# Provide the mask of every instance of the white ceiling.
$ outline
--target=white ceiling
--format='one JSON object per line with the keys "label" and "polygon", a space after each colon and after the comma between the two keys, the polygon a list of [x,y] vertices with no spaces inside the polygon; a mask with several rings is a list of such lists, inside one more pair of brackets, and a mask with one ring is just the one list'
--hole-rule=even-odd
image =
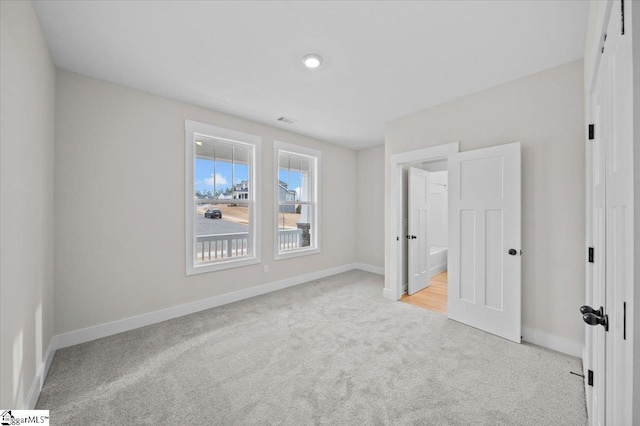
{"label": "white ceiling", "polygon": [[[385,121],[583,57],[588,5],[583,1],[510,1],[348,2],[258,2],[36,1],[35,6],[56,64],[61,68],[272,125],[356,149],[383,143]],[[300,60],[307,53],[319,53],[325,61],[316,71],[304,69]],[[290,126],[275,121],[281,115],[299,120]]]}

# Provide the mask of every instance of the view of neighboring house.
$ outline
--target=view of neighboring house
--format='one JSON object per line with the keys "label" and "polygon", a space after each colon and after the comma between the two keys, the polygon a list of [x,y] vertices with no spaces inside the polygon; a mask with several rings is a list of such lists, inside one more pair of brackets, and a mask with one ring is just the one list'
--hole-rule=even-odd
{"label": "view of neighboring house", "polygon": [[249,189],[248,186],[248,182],[247,180],[243,180],[243,181],[239,183],[234,185],[230,195],[232,199],[237,200],[248,200]]}
{"label": "view of neighboring house", "polygon": [[233,192],[229,188],[219,193],[215,198],[223,200],[231,200],[233,197]]}
{"label": "view of neighboring house", "polygon": [[[229,189],[219,194],[218,199],[248,200],[249,189],[248,184],[248,180],[244,180],[241,182],[234,185],[232,189]],[[279,181],[279,198],[280,202],[293,202],[297,201],[297,195],[296,191],[288,188],[288,184],[280,179]],[[295,208],[294,204],[289,206],[282,206],[281,211],[284,212],[295,212]]]}
{"label": "view of neighboring house", "polygon": [[[296,191],[288,188],[288,184],[280,179],[279,182],[278,188],[279,194],[279,202],[293,202],[297,201],[297,195]],[[286,205],[280,205],[279,211],[283,213],[296,213],[296,205],[292,204],[288,204]]]}
{"label": "view of neighboring house", "polygon": [[[205,192],[196,189],[195,196],[196,200],[204,200],[199,203],[201,203],[211,199],[224,200],[249,200],[249,187],[248,180],[244,180],[241,182],[233,185],[233,187],[223,190],[219,190],[213,195],[210,190]],[[278,187],[279,197],[279,201],[282,203],[294,203],[299,200],[296,190],[288,188],[288,184],[280,179],[279,181]],[[297,209],[297,205],[293,204],[280,205],[280,212],[287,213],[295,213]]]}
{"label": "view of neighboring house", "polygon": [[245,180],[235,185],[231,188],[227,188],[224,190],[220,189],[213,194],[209,191],[203,192],[205,191],[196,190],[195,197],[202,200],[210,199],[227,200],[248,200],[248,196],[249,190],[248,186],[248,182],[249,181]]}

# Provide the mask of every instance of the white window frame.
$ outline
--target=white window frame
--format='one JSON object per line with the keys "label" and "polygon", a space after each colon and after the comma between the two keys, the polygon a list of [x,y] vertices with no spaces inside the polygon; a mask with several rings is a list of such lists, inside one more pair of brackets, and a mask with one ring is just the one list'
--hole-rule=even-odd
{"label": "white window frame", "polygon": [[[316,254],[321,252],[321,216],[320,212],[321,188],[321,151],[306,147],[276,140],[274,140],[274,189],[275,193],[274,197],[275,201],[274,216],[274,260],[279,260],[308,255]],[[307,248],[301,248],[281,253],[279,246],[279,189],[279,156],[280,150],[292,154],[310,157],[314,160],[313,175],[314,190],[313,193],[313,204],[314,208],[312,216],[315,221],[311,230],[311,240],[314,246]]]}
{"label": "white window frame", "polygon": [[[185,224],[186,246],[186,276],[257,264],[261,263],[260,242],[261,232],[260,225],[261,221],[260,180],[261,137],[190,120],[185,120]],[[197,135],[228,142],[251,146],[253,154],[251,160],[251,164],[249,168],[250,196],[251,202],[249,226],[250,244],[252,256],[237,258],[230,258],[211,263],[195,264],[196,240],[194,225],[195,211],[194,199],[195,147],[195,140]]]}

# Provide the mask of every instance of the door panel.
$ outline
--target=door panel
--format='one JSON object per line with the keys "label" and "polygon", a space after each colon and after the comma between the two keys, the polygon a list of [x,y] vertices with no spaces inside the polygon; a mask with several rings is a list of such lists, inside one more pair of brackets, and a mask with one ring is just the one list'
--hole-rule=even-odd
{"label": "door panel", "polygon": [[503,178],[502,174],[503,166],[503,160],[502,156],[495,156],[486,158],[472,159],[461,162],[460,167],[460,186],[461,198],[469,202],[483,201],[485,198],[496,199],[502,199],[503,195]]}
{"label": "door panel", "polygon": [[592,279],[587,289],[587,294],[592,294],[592,306],[597,309],[602,306],[608,318],[608,331],[599,325],[587,327],[586,348],[588,368],[593,369],[594,381],[592,390],[587,389],[587,397],[591,400],[590,423],[594,425],[606,425],[631,424],[632,394],[630,375],[633,365],[633,334],[630,329],[630,318],[624,318],[632,312],[633,292],[633,172],[633,117],[631,41],[630,34],[621,35],[621,1],[614,1],[607,29],[607,34],[591,98],[596,132],[592,147],[591,179],[592,203],[591,236],[595,254],[591,272]]}
{"label": "door panel", "polygon": [[503,310],[503,302],[502,298],[503,292],[503,272],[504,266],[503,262],[504,256],[501,254],[504,252],[503,241],[503,211],[499,210],[487,210],[485,214],[486,244],[486,264],[485,268],[486,276],[485,306],[499,310]]}
{"label": "door panel", "polygon": [[423,170],[414,168],[410,168],[408,181],[409,189],[408,210],[409,208],[409,234],[410,238],[408,243],[409,261],[408,269],[409,273],[408,281],[408,294],[411,295],[429,286],[430,276],[430,249],[427,230],[428,220],[430,181],[430,172]]}
{"label": "door panel", "polygon": [[[520,144],[516,142],[498,146],[455,154],[449,156],[449,285],[448,312],[449,318],[520,343],[521,313],[521,169]],[[510,249],[516,250],[510,255]]]}
{"label": "door panel", "polygon": [[[476,212],[473,210],[460,210],[460,235],[467,235],[468,237],[463,239],[459,239],[460,243],[460,262],[465,265],[470,265],[470,267],[459,269],[459,285],[460,289],[459,298],[470,303],[475,303],[476,275],[474,272],[476,269],[476,243],[475,238],[477,233],[476,228]],[[449,275],[451,273],[451,262],[450,265]],[[451,255],[451,251],[448,253]]]}

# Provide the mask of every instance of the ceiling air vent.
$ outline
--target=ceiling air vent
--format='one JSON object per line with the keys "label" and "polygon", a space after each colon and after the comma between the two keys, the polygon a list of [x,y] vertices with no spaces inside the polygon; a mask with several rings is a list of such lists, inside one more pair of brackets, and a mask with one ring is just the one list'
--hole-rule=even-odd
{"label": "ceiling air vent", "polygon": [[278,118],[277,117],[277,121],[287,124],[294,124],[297,120],[283,116],[282,116]]}

